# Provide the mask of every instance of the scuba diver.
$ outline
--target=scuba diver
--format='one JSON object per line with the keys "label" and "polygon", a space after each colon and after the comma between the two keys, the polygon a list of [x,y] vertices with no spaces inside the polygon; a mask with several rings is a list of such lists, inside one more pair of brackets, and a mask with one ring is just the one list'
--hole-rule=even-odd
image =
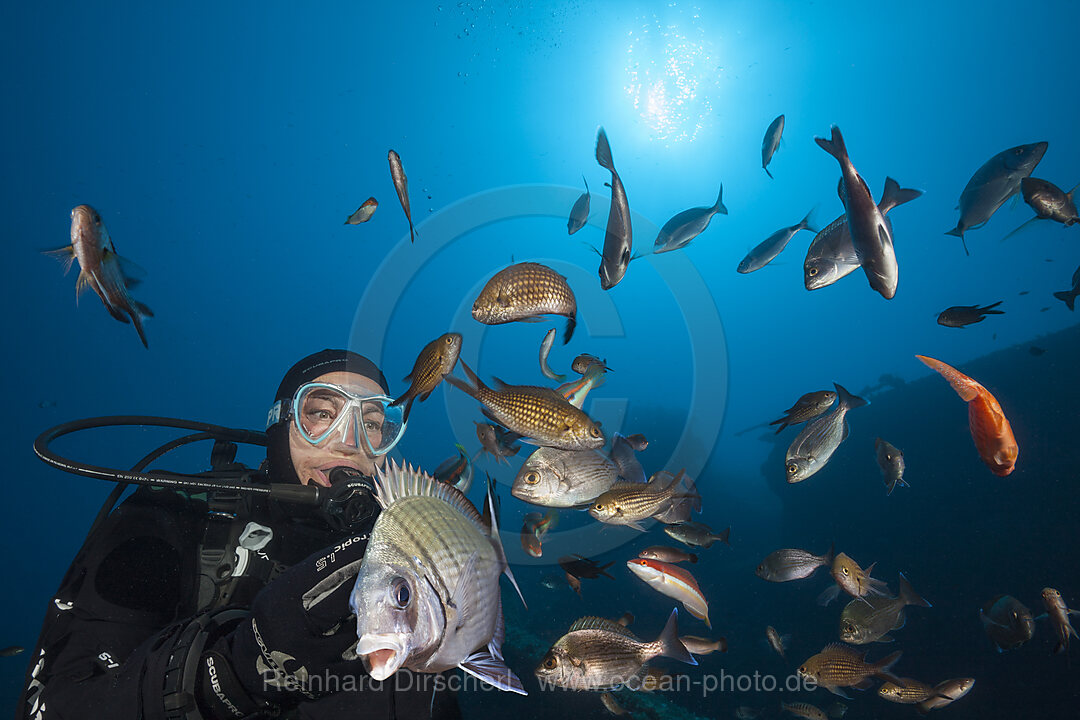
{"label": "scuba diver", "polygon": [[[255,472],[235,462],[236,445],[214,432],[192,435],[193,439],[215,439],[210,472],[194,475],[139,470],[126,473],[73,463],[50,452],[44,433],[34,449],[46,462],[70,471],[139,485],[113,510],[125,485],[118,486],[98,517],[49,606],[37,646],[31,657],[17,719],[77,718],[217,720],[227,718],[460,718],[456,695],[446,677],[400,671],[380,684],[370,679],[356,653],[356,621],[348,601],[378,509],[371,477],[404,433],[401,406],[392,406],[385,377],[372,361],[348,350],[325,350],[298,361],[281,380],[264,434],[215,428],[239,441],[267,445],[266,462]],[[175,420],[172,427],[214,428]]]}

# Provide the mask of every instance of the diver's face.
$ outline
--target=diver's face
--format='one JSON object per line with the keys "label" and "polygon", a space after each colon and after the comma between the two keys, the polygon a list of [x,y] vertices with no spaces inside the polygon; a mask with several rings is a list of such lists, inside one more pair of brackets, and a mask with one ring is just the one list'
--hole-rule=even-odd
{"label": "diver's face", "polygon": [[[291,457],[295,472],[303,485],[314,484],[330,487],[327,472],[334,467],[345,466],[351,467],[366,475],[374,475],[375,467],[383,464],[384,456],[374,457],[361,442],[360,448],[350,439],[345,441],[340,433],[334,433],[318,446],[313,446],[302,437],[294,421],[289,419],[289,441]],[[359,396],[375,396],[384,394],[382,388],[372,379],[356,373],[340,371],[323,374],[313,381],[338,385]]]}

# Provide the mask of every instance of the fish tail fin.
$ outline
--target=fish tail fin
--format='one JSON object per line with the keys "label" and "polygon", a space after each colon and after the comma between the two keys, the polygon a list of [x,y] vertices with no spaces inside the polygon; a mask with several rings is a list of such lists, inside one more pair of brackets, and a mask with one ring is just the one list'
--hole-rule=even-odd
{"label": "fish tail fin", "polygon": [[835,559],[835,543],[831,543],[829,550],[823,558],[824,560],[824,565],[831,567]]}
{"label": "fish tail fin", "polygon": [[730,547],[731,545],[729,540],[730,536],[731,528],[730,526],[714,536],[714,540],[719,540]]}
{"label": "fish tail fin", "polygon": [[812,217],[817,210],[817,206],[814,206],[803,218],[797,226],[801,229],[805,229],[815,233],[819,230],[811,226]]}
{"label": "fish tail fin", "polygon": [[68,273],[75,259],[74,249],[72,245],[68,245],[60,248],[42,251],[42,254],[53,256],[64,265],[64,275]]}
{"label": "fish tail fin", "polygon": [[402,420],[403,424],[407,423],[411,410],[412,405],[416,398],[416,395],[410,395],[405,405],[403,412],[403,416]]}
{"label": "fish tail fin", "polygon": [[464,381],[451,374],[445,375],[445,380],[455,387],[474,398],[477,398],[479,389],[483,387],[483,383],[462,358],[459,358],[459,362],[467,376],[469,382]]}
{"label": "fish tail fin", "polygon": [[564,332],[563,341],[564,345],[569,343],[576,327],[576,314],[570,316],[567,320],[566,327]]}
{"label": "fish tail fin", "polygon": [[911,605],[930,608],[932,605],[914,590],[910,583],[904,575],[900,572],[899,579],[899,597],[903,600],[905,605]]}
{"label": "fish tail fin", "polygon": [[584,173],[582,176],[584,184],[586,189],[586,193],[589,194],[589,189],[586,177],[585,178]]}
{"label": "fish tail fin", "polygon": [[723,187],[721,183],[717,198],[715,203],[712,209],[714,213],[717,213],[727,215],[728,211],[722,200]]}
{"label": "fish tail fin", "polygon": [[946,379],[964,402],[970,402],[978,396],[982,386],[971,378],[965,375],[954,368],[940,361],[926,356],[916,355],[919,360],[932,369],[936,371]]}
{"label": "fish tail fin", "polygon": [[1064,302],[1070,311],[1074,311],[1074,305],[1076,293],[1069,291],[1053,292],[1054,297]]}
{"label": "fish tail fin", "polygon": [[664,628],[656,642],[659,647],[659,654],[668,657],[679,660],[691,665],[697,665],[697,661],[686,648],[679,639],[677,620],[678,610],[674,608]]}
{"label": "fish tail fin", "polygon": [[848,154],[844,140],[838,127],[833,125],[831,129],[831,138],[827,140],[826,138],[815,137],[816,143],[823,149],[835,158],[841,160],[849,156]]}
{"label": "fish tail fin", "polygon": [[898,684],[902,684],[900,680],[891,671],[892,667],[898,662],[902,655],[902,651],[896,651],[873,665],[875,675],[880,678],[889,680]]}
{"label": "fish tail fin", "polygon": [[839,402],[844,405],[850,410],[856,408],[868,405],[869,401],[852,394],[839,384],[834,382],[834,386],[837,391]]}
{"label": "fish tail fin", "polygon": [[915,189],[901,188],[898,182],[891,177],[887,177],[882,195],[878,204],[882,213],[886,213],[890,210],[900,205],[911,201],[921,196],[923,191]]}
{"label": "fish tail fin", "polygon": [[982,315],[988,314],[1004,314],[1004,311],[993,309],[1002,304],[1003,301],[998,301],[994,303],[977,309]]}
{"label": "fish tail fin", "polygon": [[774,179],[767,167],[768,166],[763,165],[763,169],[770,178],[770,179]]}
{"label": "fish tail fin", "polygon": [[614,166],[609,143],[604,129],[602,126],[598,128],[595,156],[599,165],[610,171],[614,171]]}

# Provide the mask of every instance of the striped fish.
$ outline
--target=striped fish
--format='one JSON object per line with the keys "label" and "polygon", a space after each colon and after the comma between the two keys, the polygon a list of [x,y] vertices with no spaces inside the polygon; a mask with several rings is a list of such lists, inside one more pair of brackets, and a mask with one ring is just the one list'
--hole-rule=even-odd
{"label": "striped fish", "polygon": [[535,444],[569,450],[599,449],[605,442],[602,431],[584,412],[570,404],[566,399],[550,388],[536,386],[508,385],[497,379],[495,390],[486,386],[462,359],[460,363],[472,385],[452,375],[445,376],[448,382],[485,405],[485,414],[511,431],[533,440]]}
{"label": "striped fish", "polygon": [[786,711],[798,717],[805,718],[812,720],[827,720],[827,715],[821,710],[812,704],[799,702],[797,703],[787,703],[781,702],[781,710]]}
{"label": "striped fish", "polygon": [[817,556],[807,551],[799,549],[781,549],[769,554],[755,570],[756,576],[771,582],[785,582],[807,578],[814,574],[820,567],[831,567],[834,561],[834,548],[830,547],[829,552],[822,556]]}
{"label": "striped fish", "polygon": [[495,274],[484,287],[472,307],[472,317],[485,325],[496,325],[517,321],[534,322],[543,315],[552,314],[568,317],[563,339],[564,344],[569,342],[576,326],[576,299],[565,277],[543,264],[532,262],[524,262],[511,265]]}
{"label": "striped fish", "polygon": [[641,521],[665,512],[670,509],[673,503],[689,498],[699,498],[692,480],[684,483],[684,472],[680,471],[678,475],[673,477],[667,472],[655,473],[646,484],[625,482],[617,482],[606,492],[600,495],[590,507],[588,512],[596,519],[607,524],[624,525],[642,531]]}
{"label": "striped fish", "polygon": [[612,487],[616,480],[618,472],[616,464],[600,451],[592,450],[574,451],[543,447],[533,452],[526,460],[517,474],[510,493],[519,499],[532,504],[549,507],[572,507],[587,504]]}
{"label": "striped fish", "polygon": [[819,653],[806,660],[798,669],[798,675],[805,680],[810,680],[836,694],[844,695],[840,688],[851,687],[862,690],[872,686],[871,677],[898,682],[898,678],[890,672],[891,668],[903,654],[899,651],[893,653],[876,663],[868,663],[865,658],[866,653],[848,645],[837,643],[833,643],[828,645]]}
{"label": "striped fish", "polygon": [[923,702],[936,693],[930,685],[908,678],[900,678],[898,682],[887,681],[878,688],[878,696],[890,701],[901,704],[914,704]]}
{"label": "striped fish", "polygon": [[680,566],[662,561],[639,557],[627,561],[627,568],[652,588],[665,595],[683,603],[684,608],[693,616],[702,620],[711,628],[711,623],[708,616],[708,604],[698,585],[697,581],[689,571]]}
{"label": "striped fish", "polygon": [[462,344],[462,336],[458,333],[447,333],[425,345],[419,354],[410,373],[403,379],[412,383],[405,393],[393,401],[392,405],[405,404],[403,418],[407,422],[414,399],[426,400],[446,375],[452,372],[458,360]]}
{"label": "striped fish", "polygon": [[932,710],[946,706],[961,698],[969,692],[975,683],[974,678],[957,678],[944,681],[935,686],[933,695],[916,706],[917,711],[923,716]]}
{"label": "striped fish", "polygon": [[486,503],[492,514],[488,525],[462,492],[418,470],[391,462],[388,469],[379,469],[376,481],[376,497],[382,510],[374,524],[349,604],[357,616],[357,651],[373,680],[382,681],[403,667],[417,672],[436,673],[456,667],[503,690],[526,694],[519,680],[503,661],[501,649],[504,633],[498,576],[504,572],[515,583],[499,539],[490,484]]}
{"label": "striped fish", "polygon": [[557,640],[534,671],[543,688],[552,686],[573,690],[612,690],[628,684],[632,686],[639,682],[647,670],[646,663],[658,656],[670,657],[696,666],[696,661],[678,639],[677,610],[673,610],[661,634],[654,642],[644,642],[624,626],[615,621],[589,616],[581,618],[571,625],[567,633]]}

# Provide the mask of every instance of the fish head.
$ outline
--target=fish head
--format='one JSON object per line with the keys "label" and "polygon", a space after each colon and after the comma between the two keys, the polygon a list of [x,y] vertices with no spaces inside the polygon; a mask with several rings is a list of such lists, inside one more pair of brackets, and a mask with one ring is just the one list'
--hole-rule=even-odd
{"label": "fish head", "polygon": [[357,616],[357,652],[372,678],[380,682],[394,674],[398,669],[409,666],[410,660],[430,656],[442,643],[445,623],[445,610],[441,599],[429,579],[417,572],[413,563],[403,557],[396,561],[387,562],[381,559],[376,547],[376,554],[370,558],[366,556],[350,599],[350,606]]}
{"label": "fish head", "polygon": [[570,440],[570,444],[575,445],[574,449],[585,450],[596,450],[602,448],[606,442],[601,426],[582,413],[577,413],[566,418],[565,426],[563,430],[563,436]]}
{"label": "fish head", "polygon": [[630,248],[618,248],[616,253],[612,255],[605,253],[602,258],[598,271],[601,288],[606,291],[618,284],[624,277],[631,258]]}
{"label": "fish head", "polygon": [[1030,174],[1042,159],[1048,147],[1048,142],[1043,141],[1035,143],[1014,147],[1004,153],[1004,164],[1008,170],[1026,175]]}
{"label": "fish head", "polygon": [[462,335],[459,333],[446,333],[437,340],[437,351],[440,369],[447,373],[451,372],[456,364],[462,345]]}
{"label": "fish head", "polygon": [[796,483],[804,480],[814,473],[816,463],[812,457],[800,457],[789,458],[786,465],[786,477],[788,483]]}
{"label": "fish head", "polygon": [[1061,597],[1060,592],[1053,588],[1047,587],[1042,590],[1042,598],[1048,607],[1056,605],[1061,602]]}
{"label": "fish head", "polygon": [[811,657],[800,666],[797,670],[797,675],[805,681],[812,682],[816,684],[818,680],[822,663],[820,654]]}
{"label": "fish head", "polygon": [[591,503],[588,512],[593,518],[603,522],[609,522],[621,514],[617,499],[610,493],[604,493]]}
{"label": "fish head", "polygon": [[526,461],[518,472],[511,488],[511,494],[522,501],[540,504],[559,494],[562,481],[562,474],[559,467],[555,464],[547,461],[544,457],[538,457],[546,449],[542,448],[532,454]]}
{"label": "fish head", "polygon": [[92,266],[100,262],[102,252],[108,242],[108,235],[100,215],[93,207],[83,204],[72,209],[70,214],[71,218],[70,237],[73,250],[83,268],[88,264]]}
{"label": "fish head", "polygon": [[567,686],[575,674],[583,675],[584,669],[576,666],[564,643],[561,639],[547,652],[534,672],[541,684],[552,684],[558,686]]}
{"label": "fish head", "polygon": [[897,684],[890,682],[886,682],[878,688],[878,693],[882,698],[895,700],[900,698],[901,694],[901,688]]}
{"label": "fish head", "polygon": [[767,562],[761,562],[755,570],[755,574],[762,579],[769,580],[774,576],[774,572]]}
{"label": "fish head", "polygon": [[867,635],[867,630],[851,619],[842,617],[840,624],[840,630],[839,635],[841,640],[850,644],[863,644]]}

